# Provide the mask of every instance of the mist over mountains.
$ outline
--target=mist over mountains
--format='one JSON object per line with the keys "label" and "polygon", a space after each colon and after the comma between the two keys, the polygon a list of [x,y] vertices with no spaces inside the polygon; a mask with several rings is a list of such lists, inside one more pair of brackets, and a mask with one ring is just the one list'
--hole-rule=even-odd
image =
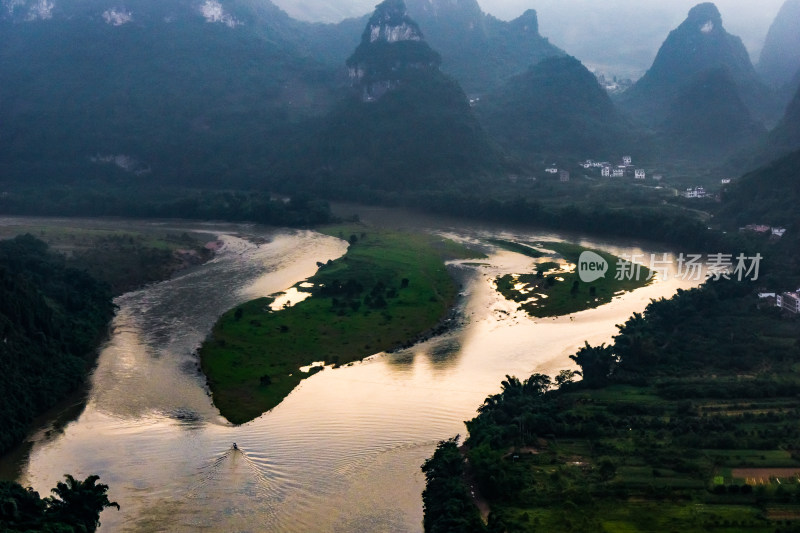
{"label": "mist over mountains", "polygon": [[[740,38],[726,32],[719,10],[712,3],[698,4],[665,40],[650,70],[628,91],[612,101],[584,65],[540,35],[537,13],[532,10],[507,23],[485,13],[475,0],[388,1],[369,16],[333,24],[316,24],[295,20],[269,1],[231,0],[142,0],[123,9],[99,0],[48,2],[37,0],[6,0],[0,13],[0,151],[0,182],[63,182],[102,179],[227,187],[236,186],[281,187],[286,177],[335,189],[337,182],[385,187],[448,186],[456,175],[500,179],[520,162],[550,157],[598,157],[622,149],[709,165],[740,151],[756,150],[765,139],[780,152],[797,148],[797,97],[785,117],[778,94],[759,76],[792,37],[794,0],[789,0],[774,25],[757,72]],[[797,93],[798,75],[783,84]],[[781,124],[766,138],[767,127]]]}
{"label": "mist over mountains", "polygon": [[739,89],[740,95],[747,103],[752,112],[764,115],[769,113],[771,95],[760,80],[740,39],[724,30],[721,15],[713,3],[702,3],[691,9],[685,21],[671,32],[660,49],[651,67],[621,99],[631,111],[640,115],[644,120],[656,122],[664,119],[664,112],[669,105],[696,76],[711,69],[724,68]]}
{"label": "mist over mountains", "polygon": [[545,158],[569,154],[575,158],[586,157],[601,158],[623,146],[629,146],[634,137],[631,126],[618,111],[608,95],[600,86],[594,76],[575,57],[559,56],[545,59],[510,80],[495,92],[484,97],[476,109],[487,128],[505,148],[522,156]]}
{"label": "mist over mountains", "polygon": [[457,82],[440,71],[441,58],[427,43],[419,26],[408,14],[403,0],[384,0],[368,20],[359,44],[346,62],[351,83],[351,92],[327,116],[315,122],[310,134],[298,136],[297,153],[282,160],[286,166],[280,172],[291,176],[295,184],[334,196],[341,187],[365,189],[402,190],[427,187],[431,184],[446,185],[457,178],[464,181],[503,167],[501,156],[492,146],[471,111],[464,93]]}
{"label": "mist over mountains", "polygon": [[[608,75],[637,78],[643,74],[653,61],[655,54],[665,35],[679,24],[688,10],[695,4],[697,0],[672,0],[666,2],[631,0],[610,0],[602,2],[590,0],[479,0],[481,10],[503,21],[513,20],[529,9],[535,9],[538,15],[541,32],[557,46],[584,62],[591,70],[598,69]],[[754,62],[759,57],[765,34],[784,0],[763,0],[759,2],[743,2],[739,0],[717,0],[717,4],[731,32],[741,37]],[[333,2],[326,0],[276,0],[277,4],[295,18],[311,21],[336,22],[348,17],[360,17],[372,11],[375,3],[364,0]]]}
{"label": "mist over mountains", "polygon": [[784,105],[791,100],[800,83],[800,0],[786,0],[770,28],[757,64],[757,70],[765,82],[775,90],[779,102]]}

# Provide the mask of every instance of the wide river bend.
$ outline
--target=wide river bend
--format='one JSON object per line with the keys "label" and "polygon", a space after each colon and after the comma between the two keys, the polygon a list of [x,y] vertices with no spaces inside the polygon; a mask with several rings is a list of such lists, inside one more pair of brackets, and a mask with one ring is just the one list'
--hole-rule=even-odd
{"label": "wide river bend", "polygon": [[[567,357],[585,342],[609,342],[618,325],[651,300],[697,284],[670,276],[596,309],[554,319],[530,319],[495,292],[490,280],[499,274],[526,272],[532,259],[486,246],[487,238],[564,239],[624,255],[661,253],[667,250],[518,228],[458,224],[447,219],[417,218],[410,224],[402,212],[371,209],[362,213],[362,219],[424,231],[434,231],[481,247],[491,255],[482,265],[454,264],[450,267],[463,286],[455,326],[449,332],[400,352],[376,355],[352,366],[320,372],[305,382],[272,411],[247,424],[234,427],[221,418],[209,396],[194,353],[220,314],[242,301],[285,290],[315,273],[317,262],[342,256],[347,243],[315,232],[244,225],[129,221],[66,221],[73,225],[176,229],[212,233],[226,244],[214,260],[171,279],[119,297],[109,340],[104,345],[84,399],[77,406],[43,420],[26,445],[2,460],[1,470],[44,494],[66,473],[84,477],[95,472],[111,487],[109,496],[123,507],[102,513],[102,532],[227,532],[416,532],[422,529],[421,493],[425,483],[420,468],[438,441],[466,431],[462,421],[472,418],[485,397],[497,391],[506,373],[523,378],[535,372],[554,374],[573,365]],[[0,224],[49,223],[45,219],[0,219]],[[231,442],[237,442],[242,453],[232,453]],[[252,236],[267,240],[254,245]]]}

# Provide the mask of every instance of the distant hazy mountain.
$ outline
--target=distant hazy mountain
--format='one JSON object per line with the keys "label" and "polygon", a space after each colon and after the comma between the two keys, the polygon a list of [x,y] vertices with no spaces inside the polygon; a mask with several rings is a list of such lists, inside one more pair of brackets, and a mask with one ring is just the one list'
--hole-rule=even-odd
{"label": "distant hazy mountain", "polygon": [[776,120],[780,112],[775,106],[772,94],[759,80],[748,54],[740,39],[726,32],[722,24],[721,15],[713,3],[702,3],[691,9],[686,20],[677,28],[671,32],[659,50],[652,66],[642,78],[622,96],[621,101],[626,108],[646,122],[659,123],[666,118],[666,113],[688,85],[694,83],[698,75],[713,69],[725,68],[735,84],[742,99],[753,114],[760,120]]}
{"label": "distant hazy mountain", "polygon": [[786,0],[770,28],[757,67],[758,71],[769,84],[776,88],[781,88],[793,81],[800,70],[800,0]]}
{"label": "distant hazy mountain", "polygon": [[[607,74],[638,79],[652,63],[655,54],[667,33],[681,22],[685,13],[698,1],[686,0],[653,1],[633,0],[478,0],[483,10],[502,20],[513,20],[527,9],[536,8],[542,34],[548,36],[551,42],[579,59],[592,70],[596,68]],[[745,1],[741,0],[714,0],[724,17],[729,30],[742,38],[752,57],[757,58],[769,27],[784,0]],[[294,18],[305,20],[336,22],[348,17],[359,17],[373,10],[377,0],[273,0]],[[427,27],[415,6],[407,2],[411,16],[417,20],[427,35]],[[446,52],[429,34],[432,46],[445,57],[444,71],[448,71]]]}
{"label": "distant hazy mountain", "polygon": [[502,165],[498,154],[490,145],[483,131],[471,112],[466,96],[457,83],[439,70],[439,56],[426,43],[418,26],[408,15],[402,0],[387,0],[379,4],[367,23],[360,43],[347,62],[354,89],[349,97],[331,113],[308,129],[310,133],[296,143],[296,149],[285,154],[285,167],[275,174],[280,177],[292,176],[292,183],[283,183],[288,187],[299,184],[304,188],[336,194],[356,186],[362,189],[399,190],[417,187],[436,188],[457,179],[464,180]]}
{"label": "distant hazy mountain", "polygon": [[418,24],[408,16],[405,4],[402,0],[386,0],[377,6],[375,11],[362,34],[361,42],[346,63],[352,83],[359,88],[362,97],[367,100],[377,99],[388,91],[394,90],[409,79],[417,80],[420,73],[429,74],[437,71],[442,59],[425,41]]}
{"label": "distant hazy mountain", "polygon": [[696,161],[720,162],[738,151],[752,148],[767,132],[762,125],[753,119],[746,105],[742,102],[736,84],[727,69],[719,68],[700,73],[683,89],[670,106],[666,119],[660,126],[657,145],[661,148],[663,157]]}
{"label": "distant hazy mountain", "polygon": [[778,125],[770,134],[768,141],[768,154],[772,155],[776,155],[793,150],[800,149],[800,89],[799,87],[787,108],[784,116]]}
{"label": "distant hazy mountain", "polygon": [[[565,54],[539,34],[536,11],[529,10],[519,17],[509,22],[499,20],[483,12],[476,0],[408,0],[407,7],[409,16],[418,23],[420,29],[426,40],[442,57],[441,69],[455,78],[469,94],[481,94],[491,89],[512,75],[522,72],[545,57]],[[306,40],[314,55],[337,65],[341,64],[357,44],[357,32],[366,24],[368,16],[356,19],[347,19],[338,24],[315,25]]]}
{"label": "distant hazy mountain", "polygon": [[564,56],[545,59],[524,73],[514,77],[500,89],[482,99],[477,107],[482,122],[490,133],[505,147],[519,154],[536,155],[568,155],[578,157],[602,158],[630,147],[628,143],[634,138],[630,125],[622,118],[607,94],[599,85],[595,77],[576,58]]}
{"label": "distant hazy mountain", "polygon": [[123,179],[201,182],[224,185],[234,181],[259,180],[263,169],[282,151],[284,140],[299,119],[324,113],[332,102],[333,71],[308,58],[297,40],[300,26],[270,3],[165,1],[143,0],[124,10],[96,0],[56,3],[30,0],[5,2],[0,35],[0,179],[19,180],[86,178],[113,175]]}
{"label": "distant hazy mountain", "polygon": [[800,230],[797,205],[800,201],[800,175],[797,171],[800,166],[800,150],[796,150],[734,181],[726,190],[723,196],[723,206],[721,216],[739,225],[755,223],[781,225],[787,226],[794,225],[794,241],[797,241],[796,231]]}
{"label": "distant hazy mountain", "polygon": [[528,10],[519,17],[509,22],[502,21],[482,11],[476,0],[408,0],[408,12],[419,24],[431,46],[441,53],[443,58],[442,69],[456,78],[468,93],[484,93],[512,75],[523,72],[530,66],[547,57],[565,54],[540,35],[536,11]]}

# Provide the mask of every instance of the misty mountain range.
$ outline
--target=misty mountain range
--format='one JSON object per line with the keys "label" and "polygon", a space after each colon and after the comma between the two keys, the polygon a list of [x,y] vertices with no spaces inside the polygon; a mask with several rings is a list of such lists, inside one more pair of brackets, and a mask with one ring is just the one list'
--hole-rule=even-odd
{"label": "misty mountain range", "polygon": [[[123,9],[99,0],[2,0],[0,24],[0,184],[100,179],[141,180],[220,187],[280,184],[290,175],[297,181],[331,189],[337,182],[386,188],[434,185],[471,177],[482,180],[530,168],[544,157],[602,157],[604,153],[635,149],[652,159],[677,157],[707,165],[747,151],[756,163],[798,147],[800,69],[798,0],[788,0],[770,30],[758,67],[754,67],[740,39],[726,32],[718,9],[711,3],[697,5],[665,40],[651,68],[632,88],[612,101],[585,67],[539,34],[537,15],[531,10],[507,23],[483,12],[475,0],[387,0],[370,16],[328,25],[295,21],[269,1],[229,0],[142,0]],[[389,17],[376,26],[375,17]]]}

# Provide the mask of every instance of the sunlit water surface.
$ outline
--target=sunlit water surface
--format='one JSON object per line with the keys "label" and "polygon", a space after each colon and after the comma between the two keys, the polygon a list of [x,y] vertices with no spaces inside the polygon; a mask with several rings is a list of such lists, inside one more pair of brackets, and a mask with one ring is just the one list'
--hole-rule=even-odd
{"label": "sunlit water surface", "polygon": [[[67,472],[82,477],[97,472],[123,510],[103,512],[101,531],[327,532],[422,531],[421,493],[425,482],[419,467],[439,440],[465,433],[463,421],[471,418],[487,394],[496,393],[505,374],[526,377],[535,372],[554,374],[573,365],[567,357],[585,342],[606,343],[632,312],[643,310],[650,299],[666,296],[697,283],[665,278],[599,308],[556,319],[530,319],[495,292],[490,280],[500,274],[530,271],[533,259],[487,247],[486,238],[558,239],[566,237],[518,228],[459,226],[448,220],[415,217],[413,222],[397,211],[369,210],[361,217],[389,225],[437,232],[482,247],[491,254],[481,265],[456,263],[450,266],[463,287],[456,324],[448,333],[400,352],[375,356],[352,366],[320,372],[307,380],[272,411],[247,424],[233,427],[220,417],[199,374],[195,352],[219,315],[239,302],[284,290],[314,274],[317,262],[339,257],[347,250],[344,241],[313,232],[230,225],[165,223],[162,227],[215,233],[226,244],[216,258],[171,280],[117,298],[119,310],[91,381],[84,410],[65,425],[61,419],[48,421],[30,437],[30,443],[4,461],[3,470],[16,470],[19,481],[45,494]],[[568,239],[619,254],[662,252],[619,242],[587,241],[574,236]],[[114,223],[152,228],[154,223],[118,222]],[[256,246],[247,237],[264,237],[268,242]],[[230,449],[235,440],[241,451]]]}

